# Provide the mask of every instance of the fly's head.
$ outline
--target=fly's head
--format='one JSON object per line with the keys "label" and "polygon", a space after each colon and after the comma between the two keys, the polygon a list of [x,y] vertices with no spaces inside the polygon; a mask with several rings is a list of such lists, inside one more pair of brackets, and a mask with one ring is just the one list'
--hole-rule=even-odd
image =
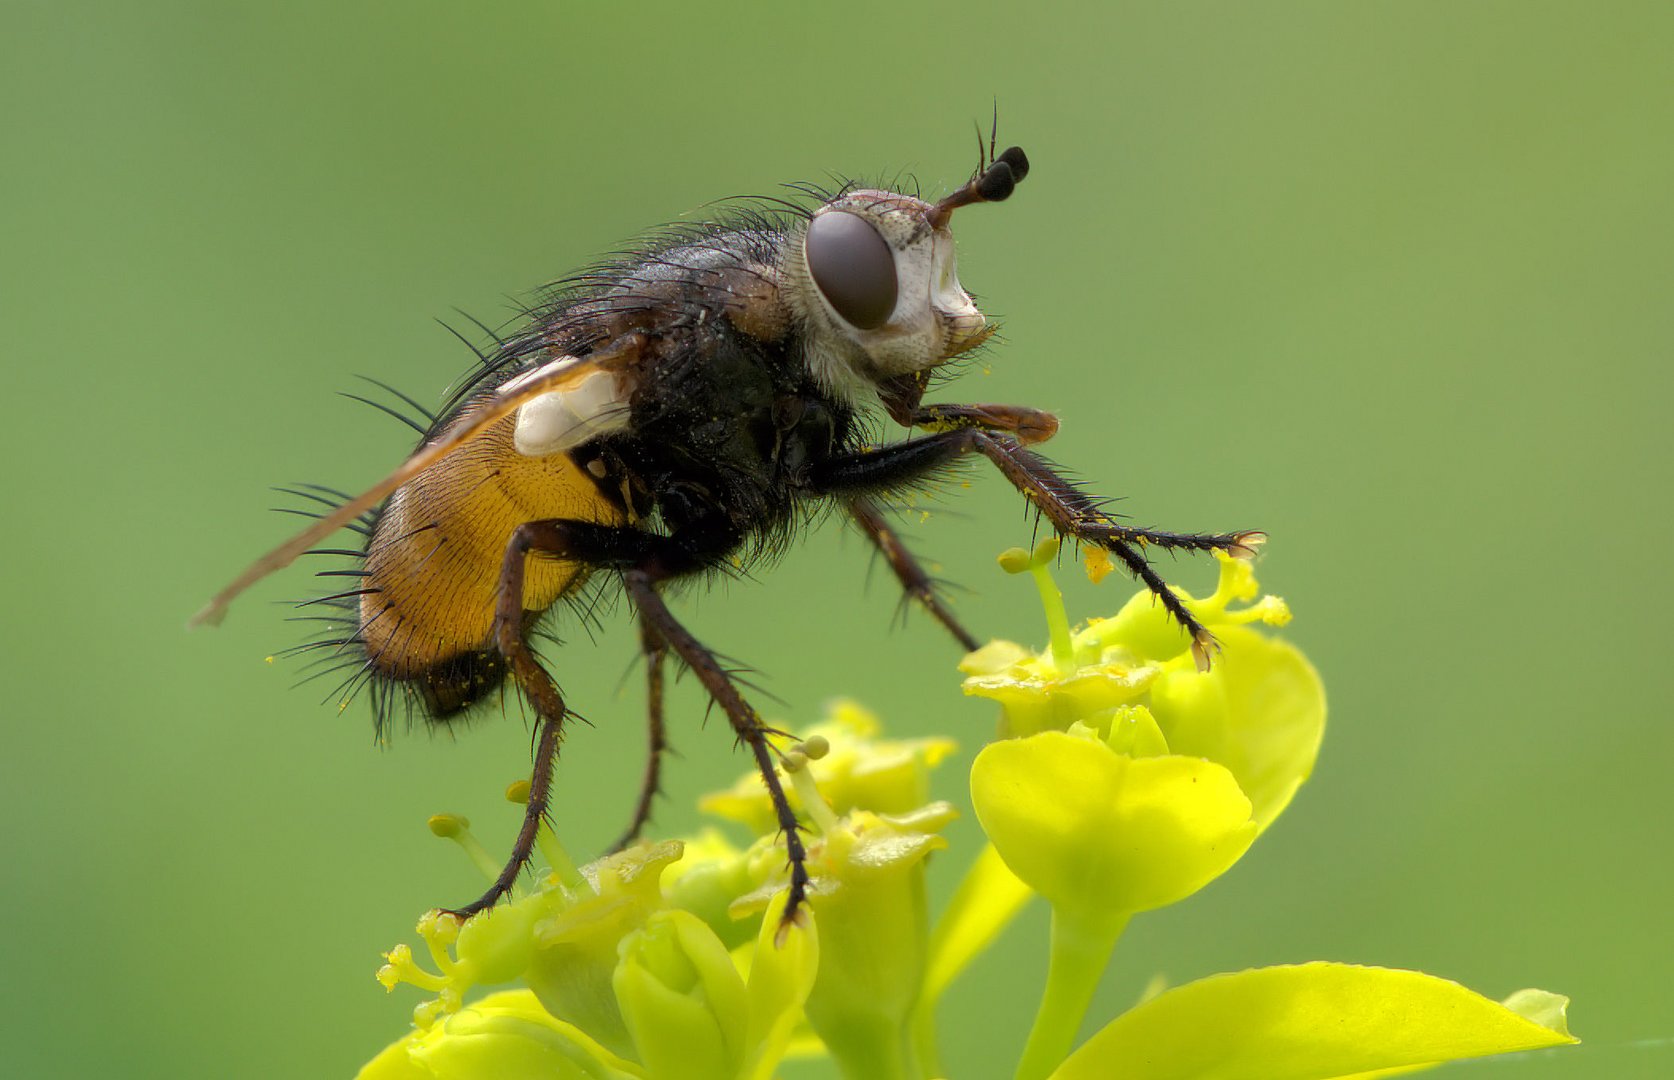
{"label": "fly's head", "polygon": [[867,189],[848,191],[821,206],[793,239],[783,269],[791,303],[803,318],[809,367],[829,387],[847,397],[891,396],[890,387],[921,382],[924,373],[982,342],[993,329],[958,280],[950,219],[954,209],[974,203],[1004,201],[1029,171],[1027,157],[1013,146],[984,168],[968,183],[935,204],[895,192]]}

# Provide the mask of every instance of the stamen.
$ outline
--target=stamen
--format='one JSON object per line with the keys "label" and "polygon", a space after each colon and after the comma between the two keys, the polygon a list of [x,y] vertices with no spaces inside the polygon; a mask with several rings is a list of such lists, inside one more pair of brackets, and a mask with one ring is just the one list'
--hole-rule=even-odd
{"label": "stamen", "polygon": [[1049,632],[1049,650],[1054,665],[1061,673],[1075,670],[1075,650],[1063,597],[1052,577],[1049,566],[1060,550],[1060,541],[1055,537],[1049,537],[1038,544],[1032,554],[1020,548],[1009,549],[998,558],[1002,569],[1013,575],[1028,570],[1034,578],[1042,603]]}
{"label": "stamen", "polygon": [[417,931],[425,944],[435,967],[446,977],[451,977],[457,965],[449,950],[458,939],[461,922],[457,915],[432,909],[421,917],[417,925]]}
{"label": "stamen", "polygon": [[447,978],[419,967],[412,957],[411,949],[405,944],[398,944],[385,955],[386,963],[376,973],[377,980],[389,991],[393,991],[397,985],[404,982],[432,992],[439,992],[449,984]]}
{"label": "stamen", "polygon": [[471,832],[469,820],[461,815],[443,813],[434,815],[428,821],[429,830],[438,837],[452,840],[462,848],[473,863],[489,882],[495,881],[501,868]]}
{"label": "stamen", "polygon": [[[549,823],[543,820],[536,833],[536,844],[549,866],[554,877],[565,887],[571,889],[587,887],[587,882],[558,840]],[[504,794],[507,801],[519,805],[527,805],[530,791],[530,782],[525,778],[509,784]]]}
{"label": "stamen", "polygon": [[807,766],[809,758],[800,746],[783,756],[782,767],[812,824],[819,833],[826,834],[839,827],[839,819],[820,793]]}

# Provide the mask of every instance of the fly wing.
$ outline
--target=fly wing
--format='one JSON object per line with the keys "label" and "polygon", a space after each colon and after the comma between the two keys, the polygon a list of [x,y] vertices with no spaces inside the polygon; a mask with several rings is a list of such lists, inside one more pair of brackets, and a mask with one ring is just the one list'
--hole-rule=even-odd
{"label": "fly wing", "polygon": [[380,482],[334,510],[251,564],[189,620],[188,627],[220,624],[231,601],[261,579],[285,567],[334,532],[376,506],[402,485],[483,435],[490,428],[536,398],[580,387],[583,381],[601,372],[621,373],[635,364],[644,348],[643,335],[629,333],[583,357],[564,355],[534,368],[497,387],[459,423],[449,427],[420,448]]}

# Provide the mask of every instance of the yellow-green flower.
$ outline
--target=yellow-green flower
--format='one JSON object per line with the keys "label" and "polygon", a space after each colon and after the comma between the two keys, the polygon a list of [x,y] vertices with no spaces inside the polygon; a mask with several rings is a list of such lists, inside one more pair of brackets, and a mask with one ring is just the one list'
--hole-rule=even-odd
{"label": "yellow-green flower", "polygon": [[1068,732],[1046,731],[1029,737],[992,743],[977,756],[971,775],[972,800],[984,831],[1013,873],[1053,904],[1055,911],[1090,930],[1100,924],[1118,928],[1130,915],[1180,901],[1222,873],[1241,857],[1257,835],[1250,804],[1230,772],[1212,761],[1175,755],[1139,757],[1114,751],[1094,730],[1077,723]]}
{"label": "yellow-green flower", "polygon": [[[930,796],[930,770],[953,749],[948,739],[885,740],[874,715],[845,701],[800,742],[776,738],[790,795],[806,830],[810,889],[802,920],[784,925],[786,853],[765,789],[753,773],[703,807],[756,833],[744,848],[711,829],[686,842],[643,844],[576,870],[547,829],[538,839],[554,870],[498,908],[464,922],[432,912],[418,924],[430,966],[399,945],[378,975],[387,987],[410,982],[435,995],[414,1010],[415,1030],[367,1064],[366,1080],[567,1077],[595,1080],[770,1080],[787,1056],[828,1056],[845,1078],[924,1080],[940,1075],[933,1014],[940,994],[1036,894],[1052,905],[1047,984],[1014,1074],[1020,1080],[1090,1080],[1110,1076],[1168,1080],[1367,1080],[1466,1057],[1567,1044],[1563,998],[1525,990],[1500,1005],[1448,981],[1415,972],[1316,962],[1215,976],[1151,995],[1076,1047],[1085,1007],[1132,915],[1185,899],[1234,865],[1284,809],[1312,769],[1324,727],[1324,696],[1317,674],[1296,649],[1255,629],[1289,621],[1283,601],[1260,595],[1250,563],[1224,558],[1216,592],[1200,600],[1181,594],[1220,646],[1212,666],[1144,591],[1111,617],[1072,631],[1049,571],[1056,541],[1002,557],[1009,571],[1032,573],[1045,604],[1050,641],[1039,653],[1000,641],[965,658],[965,692],[1001,703],[1000,739],[978,753],[970,778],[972,801],[988,839],[938,923],[930,920],[923,867],[955,812]],[[491,875],[497,868],[458,817],[432,819]],[[528,987],[465,1001],[474,988],[522,980]]]}
{"label": "yellow-green flower", "polygon": [[[1230,772],[1214,762],[1175,755],[1141,756],[1118,752],[1093,729],[1077,722],[1068,732],[1048,731],[991,744],[979,754],[972,771],[971,790],[976,813],[996,852],[1018,878],[1046,899],[1053,907],[1048,983],[1018,1076],[1033,1080],[1045,1076],[1068,1051],[1112,949],[1133,914],[1180,901],[1222,873],[1243,855],[1258,833],[1249,802]],[[1132,725],[1120,723],[1111,729],[1121,738]]]}
{"label": "yellow-green flower", "polygon": [[[680,842],[666,841],[653,845],[637,845],[592,864],[584,870],[588,887],[567,896],[567,902],[531,926],[534,949],[524,978],[551,1015],[577,1026],[621,1056],[632,1055],[633,1043],[613,990],[613,978],[619,962],[619,945],[626,936],[644,926],[649,918],[666,907],[659,885],[663,869],[680,858],[683,850]],[[494,917],[493,911],[476,917]]]}
{"label": "yellow-green flower", "polygon": [[655,1075],[683,1074],[695,1080],[723,1080],[736,1076],[743,1057],[748,1012],[746,987],[724,945],[700,919],[683,911],[669,910],[652,913],[645,926],[625,937],[619,945],[620,961],[613,975],[613,987],[640,1061]]}
{"label": "yellow-green flower", "polygon": [[755,926],[749,921],[735,918],[730,908],[739,898],[762,887],[782,862],[782,857],[770,843],[759,842],[746,849],[739,848],[714,828],[707,828],[684,840],[684,857],[664,869],[661,881],[664,896],[670,906],[692,913],[703,920],[731,950],[755,938]]}
{"label": "yellow-green flower", "polygon": [[1181,597],[1223,647],[1211,671],[1199,672],[1187,640],[1147,591],[1136,594],[1113,619],[1094,619],[1072,634],[1048,569],[1057,547],[1050,541],[1033,553],[1009,552],[1011,568],[1033,573],[1047,609],[1051,644],[1038,653],[1009,642],[995,642],[963,659],[964,692],[1001,703],[1001,735],[1019,736],[1047,730],[1065,731],[1075,722],[1099,730],[1113,749],[1143,757],[1167,754],[1204,758],[1229,770],[1252,805],[1252,816],[1262,830],[1272,823],[1313,769],[1324,731],[1325,698],[1318,674],[1293,645],[1257,632],[1252,624],[1285,625],[1291,620],[1288,607],[1277,596],[1262,597],[1250,562],[1222,556],[1217,590],[1201,601],[1181,592]]}
{"label": "yellow-green flower", "polygon": [[[390,950],[376,977],[388,991],[405,982],[437,994],[414,1009],[414,1023],[422,1029],[460,1008],[467,993],[475,987],[512,982],[525,972],[534,955],[533,927],[570,902],[564,881],[555,873],[544,878],[542,886],[531,891],[520,890],[513,900],[462,924],[456,917],[433,910],[420,917],[416,929],[435,971],[423,969],[405,943]],[[435,835],[455,841],[490,879],[498,870],[471,833],[466,818],[445,814],[433,816],[428,824]],[[577,885],[581,880],[548,832],[541,844]],[[520,796],[520,784],[507,793],[514,800]]]}
{"label": "yellow-green flower", "polygon": [[[1038,653],[1011,642],[996,641],[962,660],[965,694],[996,699],[1001,705],[1001,736],[1019,736],[1045,730],[1065,730],[1076,721],[1106,732],[1117,719],[1135,720],[1129,706],[1146,705],[1170,753],[1211,759],[1231,771],[1251,801],[1255,819],[1264,830],[1281,811],[1312,770],[1324,732],[1325,702],[1319,675],[1295,647],[1257,632],[1253,624],[1286,625],[1291,617],[1287,604],[1275,596],[1262,597],[1250,561],[1221,556],[1217,590],[1200,601],[1181,591],[1180,597],[1222,645],[1212,671],[1200,673],[1186,636],[1146,591],[1139,591],[1113,618],[1092,620],[1072,633],[1048,569],[1058,549],[1050,540],[1032,553],[1008,552],[1008,568],[1033,574],[1047,610],[1050,643]],[[1152,744],[1136,746],[1141,755],[1160,751]]]}
{"label": "yellow-green flower", "polygon": [[[811,1026],[844,1075],[885,1079],[923,1076],[911,1024],[920,1002],[927,960],[929,918],[924,863],[929,853],[947,846],[939,833],[957,814],[946,802],[929,802],[903,813],[883,814],[853,807],[839,817],[815,776],[828,748],[822,736],[801,744],[791,758],[789,780],[812,825],[807,843],[810,907],[818,918],[822,955],[832,958],[821,966],[805,1008]],[[846,751],[837,743],[829,753],[848,759],[844,766],[824,772],[840,782],[858,775],[894,775],[897,789],[921,790],[923,763],[913,764],[900,743],[881,747],[867,739]],[[735,903],[734,913],[745,914],[759,905],[763,891]],[[852,709],[849,716],[864,716],[868,735],[876,731],[876,719]],[[888,768],[873,768],[867,757],[875,752]]]}
{"label": "yellow-green flower", "polygon": [[[780,943],[777,914],[747,926],[766,940],[743,952],[746,968],[701,918],[670,906],[659,880],[684,852],[678,841],[638,845],[560,877],[544,876],[537,888],[463,922],[434,911],[421,918],[418,929],[435,970],[420,965],[405,944],[391,950],[378,976],[388,989],[407,982],[437,995],[415,1009],[415,1031],[382,1052],[362,1073],[368,1079],[569,1076],[609,1080],[631,1077],[690,1077],[696,1080],[766,1080],[786,1053],[816,973],[818,952],[811,923],[787,928]],[[462,1000],[473,987],[521,978],[529,987],[470,1002]],[[433,829],[472,850],[474,843],[460,818],[432,822]],[[552,836],[543,835],[542,848],[567,865]],[[783,909],[783,893],[763,900],[775,912]]]}
{"label": "yellow-green flower", "polygon": [[636,1080],[648,1076],[632,1063],[617,1057],[576,1028],[552,1017],[530,991],[521,989],[495,993],[397,1041],[379,1054],[357,1073],[358,1080],[480,1080],[486,1076],[501,1080]]}
{"label": "yellow-green flower", "polygon": [[[884,814],[910,813],[930,801],[929,772],[955,750],[954,741],[943,738],[899,740],[881,738],[878,716],[850,700],[839,700],[828,705],[826,720],[805,730],[802,742],[830,747],[823,756],[810,760],[809,769],[825,804],[839,816],[857,808]],[[775,833],[779,827],[766,791],[758,775],[751,773],[741,777],[731,788],[702,797],[699,807],[709,813],[744,825],[758,835]],[[803,809],[801,792],[794,788],[788,794],[794,808]],[[782,749],[799,740],[775,739]]]}
{"label": "yellow-green flower", "polygon": [[1255,600],[1259,590],[1249,561],[1222,556],[1218,588],[1203,601],[1180,595],[1222,646],[1218,662],[1205,672],[1189,641],[1148,593],[1137,594],[1117,615],[1072,632],[1049,569],[1059,546],[1050,539],[1031,553],[1015,550],[1001,557],[1005,569],[1033,575],[1047,615],[1049,645],[1037,653],[1000,641],[964,658],[965,692],[1001,702],[1001,739],[979,753],[971,777],[972,802],[992,845],[1011,873],[1053,906],[1048,986],[1018,1074],[1028,1080],[1044,1077],[1068,1050],[1108,957],[1131,915],[1184,899],[1232,866],[1287,803],[1312,767],[1323,731],[1324,699],[1318,676],[1294,648],[1255,633],[1247,623],[1286,624],[1290,611],[1277,597]]}

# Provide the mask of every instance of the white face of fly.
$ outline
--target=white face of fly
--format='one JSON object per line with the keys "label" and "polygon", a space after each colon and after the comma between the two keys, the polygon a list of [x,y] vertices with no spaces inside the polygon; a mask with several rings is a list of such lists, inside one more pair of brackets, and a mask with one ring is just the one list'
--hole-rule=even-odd
{"label": "white face of fly", "polygon": [[933,225],[934,206],[906,195],[859,189],[820,207],[803,231],[795,236],[782,266],[786,295],[805,328],[809,366],[825,386],[851,400],[873,396],[880,381],[930,369],[981,342],[990,332],[987,321],[957,280],[954,239],[946,225]]}

